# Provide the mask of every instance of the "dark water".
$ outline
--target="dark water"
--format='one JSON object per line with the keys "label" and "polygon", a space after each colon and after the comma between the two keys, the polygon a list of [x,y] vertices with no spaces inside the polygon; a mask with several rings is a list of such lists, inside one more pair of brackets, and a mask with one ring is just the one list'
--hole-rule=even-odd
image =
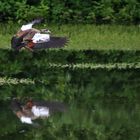
{"label": "dark water", "polygon": [[[23,139],[38,140],[78,140],[126,140],[140,140],[140,101],[139,103],[140,95],[139,93],[140,89],[140,78],[139,70],[103,70],[78,69],[74,70],[70,69],[51,69],[47,68],[45,72],[40,74],[33,79],[36,82],[33,84],[7,84],[1,85],[0,90],[0,140],[10,140],[8,139],[17,140]],[[69,106],[68,112],[60,114],[56,114],[48,119],[44,120],[35,120],[41,125],[38,127],[32,126],[21,123],[12,112],[10,109],[10,99],[13,97],[18,97],[23,101],[31,96],[33,99],[48,100],[55,100],[63,102]]]}

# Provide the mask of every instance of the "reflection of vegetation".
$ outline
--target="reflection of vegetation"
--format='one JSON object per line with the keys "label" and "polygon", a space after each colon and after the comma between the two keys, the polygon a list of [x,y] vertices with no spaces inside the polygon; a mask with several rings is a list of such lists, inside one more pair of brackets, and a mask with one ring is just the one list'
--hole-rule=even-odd
{"label": "reflection of vegetation", "polygon": [[112,63],[106,64],[95,64],[87,63],[71,64],[67,64],[63,65],[61,64],[49,63],[49,65],[51,68],[54,67],[69,68],[78,69],[76,68],[85,69],[89,68],[92,69],[109,69],[107,70],[114,69],[132,69],[130,68],[136,69],[140,68],[140,63],[116,63],[110,64]]}
{"label": "reflection of vegetation", "polygon": [[19,123],[16,117],[9,118],[7,117],[12,115],[13,117],[12,112],[8,111],[7,108],[7,103],[6,103],[2,106],[1,107],[2,110],[0,118],[0,124],[4,124],[2,128],[1,126],[0,133],[0,137],[1,139],[5,138],[6,139],[10,138],[10,136],[15,139],[21,138],[21,134],[22,135],[22,139],[35,139],[39,140],[52,139],[68,139],[73,140],[77,139],[81,140],[81,139],[85,140],[85,139],[89,140],[93,139],[98,140],[102,139],[105,140],[112,139],[117,140],[124,139],[128,139],[132,140],[135,139],[137,140],[139,138],[140,120],[140,111],[139,113],[140,105],[137,103],[133,103],[121,101],[101,100],[94,99],[93,101],[89,103],[92,108],[87,108],[87,106],[83,104],[83,107],[80,107],[71,103],[69,111],[65,114],[60,114],[62,115],[57,114],[53,116],[47,120],[43,120],[39,123],[43,124],[40,126],[42,127],[36,128],[24,125]]}
{"label": "reflection of vegetation", "polygon": [[17,54],[11,51],[5,50],[0,50],[0,58],[1,62],[0,69],[0,75],[3,76],[14,76],[17,78],[26,78],[35,77],[41,75],[46,72],[46,71],[50,66],[65,67],[71,67],[72,69],[77,68],[86,68],[97,69],[101,68],[108,69],[124,69],[131,68],[131,69],[135,68],[139,68],[140,52],[140,51],[110,51],[104,51],[106,50],[98,51],[93,51],[89,50],[81,51],[72,51],[62,50],[54,51],[56,50],[48,51],[42,51],[34,53],[21,52]]}
{"label": "reflection of vegetation", "polygon": [[[70,101],[76,100],[76,101],[80,103],[84,102],[84,104],[88,104],[88,102],[92,100],[96,97],[116,98],[120,98],[135,99],[139,97],[139,86],[140,88],[139,81],[139,69],[132,70],[126,71],[128,70],[104,70],[104,71],[100,69],[96,70],[80,69],[75,70],[65,69],[56,69],[44,68],[43,72],[36,74],[37,72],[33,68],[34,72],[29,76],[34,80],[34,84],[28,84],[30,85],[18,83],[20,84],[14,85],[6,85],[1,86],[1,92],[5,94],[0,94],[0,99],[4,100],[8,97],[17,96],[24,97],[29,96],[38,97],[46,99],[52,99],[55,97],[61,100]],[[16,76],[27,76],[25,75],[20,75],[20,74]],[[17,75],[12,75],[15,76]]]}
{"label": "reflection of vegetation", "polygon": [[10,78],[4,77],[0,77],[0,85],[7,84],[17,84],[21,83],[26,84],[34,84],[34,81],[33,81],[29,79],[24,79]]}
{"label": "reflection of vegetation", "polygon": [[[140,98],[139,93],[140,84],[139,86],[139,69],[121,70],[107,70],[109,69],[104,70],[98,69],[99,70],[86,69],[50,68],[46,67],[42,68],[41,63],[38,69],[27,67],[28,71],[14,75],[14,70],[10,77],[18,77],[18,79],[23,78],[28,76],[34,80],[34,84],[30,83],[30,84],[19,83],[15,86],[14,84],[6,84],[1,85],[0,96],[0,111],[1,109],[0,123],[4,127],[1,127],[0,132],[0,139],[32,139],[43,140],[47,139],[54,140],[65,139],[74,140],[78,139],[89,140],[113,140],[130,139],[134,140],[139,138],[140,120],[140,115],[139,111],[140,107],[136,100]],[[9,108],[9,99],[15,96],[22,99],[23,102],[28,97],[32,97],[33,99],[52,100],[57,100],[62,101],[68,104],[69,108],[68,112],[60,114],[56,114],[48,119],[46,120],[38,120],[42,127],[33,127],[26,125],[20,123],[20,122],[12,112]],[[25,60],[25,65],[29,64]],[[29,71],[33,71],[29,74]],[[33,64],[29,65],[33,66]]]}
{"label": "reflection of vegetation", "polygon": [[[139,114],[140,105],[137,101],[140,97],[139,93],[140,89],[139,78],[139,69],[140,51],[128,51],[124,50],[120,51],[112,50],[92,50],[77,51],[65,50],[53,50],[41,51],[33,53],[23,51],[18,54],[8,50],[4,50],[0,49],[0,58],[1,62],[0,67],[0,72],[1,80],[4,80],[2,84],[0,83],[0,123],[2,127],[0,129],[0,139],[4,140],[11,139],[24,139],[47,140],[45,139],[54,140],[105,140],[123,140],[127,139],[132,140],[139,140],[140,120],[140,112]],[[17,97],[23,100],[23,101],[30,97],[34,99],[51,100],[57,100],[65,102],[69,107],[69,112],[62,114],[56,114],[48,119],[46,120],[37,120],[41,125],[41,127],[33,127],[19,123],[20,122],[12,112],[9,107],[9,100],[13,97]],[[117,47],[114,48],[114,44],[107,42],[103,48],[123,49],[127,47],[138,49],[139,45],[138,34],[139,30],[134,32],[132,36],[133,29],[132,31],[129,27],[124,29],[127,31],[121,36],[120,34],[124,31],[120,28],[112,35],[112,30],[116,28],[112,26],[111,29],[107,26],[105,26],[106,32],[110,34],[116,40],[116,35],[119,37],[116,43]],[[55,27],[56,33],[62,34],[68,32],[72,40],[71,44],[72,48],[68,47],[67,49],[75,49],[75,50],[87,48],[87,45],[91,49],[94,43],[92,39],[88,44],[79,43],[79,42],[83,36],[83,41],[89,39],[94,35],[89,36],[88,32],[90,32],[91,28],[90,26],[85,26],[79,30],[80,26],[69,26],[72,33],[68,31],[67,26],[63,26],[61,30],[60,30]],[[96,46],[101,46],[108,37],[111,40],[105,32],[103,32],[104,27],[97,27],[97,30],[93,33],[98,36],[94,36],[95,46],[96,49],[101,49]],[[77,33],[81,35],[80,40],[79,40],[75,39],[76,35],[78,39]],[[11,35],[13,33],[13,29],[8,27]],[[123,44],[125,41],[129,41],[125,45]],[[88,29],[87,34],[83,31]],[[120,42],[120,38],[123,38],[121,44]],[[23,82],[20,82],[24,79],[27,79]],[[111,45],[107,48],[104,48],[109,45]],[[98,43],[102,40],[101,44]]]}

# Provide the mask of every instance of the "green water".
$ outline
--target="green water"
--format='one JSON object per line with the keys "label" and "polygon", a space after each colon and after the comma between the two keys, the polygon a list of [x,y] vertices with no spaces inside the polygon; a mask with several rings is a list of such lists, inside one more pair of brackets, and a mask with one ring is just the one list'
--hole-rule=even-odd
{"label": "green water", "polygon": [[[139,69],[123,70],[105,70],[75,69],[76,70],[65,68],[67,69],[52,69],[48,68],[41,76],[36,78],[34,83],[30,84],[6,84],[1,85],[0,90],[0,139],[3,140],[46,140],[102,140],[140,140],[140,105],[139,101],[140,97],[139,93],[140,89]],[[41,125],[38,127],[32,126],[21,123],[12,112],[10,109],[10,99],[13,97],[17,97],[24,101],[25,98],[32,97],[33,99],[48,100],[55,100],[64,102],[69,108],[67,112],[60,114],[56,114],[48,119],[44,120],[37,120],[35,121]]]}

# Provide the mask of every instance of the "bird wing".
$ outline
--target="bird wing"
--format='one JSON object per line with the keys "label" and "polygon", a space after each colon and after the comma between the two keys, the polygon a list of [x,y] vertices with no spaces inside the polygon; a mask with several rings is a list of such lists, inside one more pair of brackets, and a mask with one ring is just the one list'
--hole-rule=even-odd
{"label": "bird wing", "polygon": [[32,27],[33,25],[41,23],[43,19],[39,18],[41,19],[36,19],[24,25],[22,25],[21,30],[23,31],[27,30],[32,29]]}
{"label": "bird wing", "polygon": [[33,49],[37,49],[48,48],[58,48],[63,47],[68,43],[68,39],[65,37],[50,37],[50,41],[41,43],[36,43]]}

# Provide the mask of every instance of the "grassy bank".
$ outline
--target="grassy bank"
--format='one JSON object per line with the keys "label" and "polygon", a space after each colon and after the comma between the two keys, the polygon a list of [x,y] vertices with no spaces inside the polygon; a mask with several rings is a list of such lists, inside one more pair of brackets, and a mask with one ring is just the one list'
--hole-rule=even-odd
{"label": "grassy bank", "polygon": [[[95,50],[93,49],[104,50],[130,50],[139,50],[140,48],[140,28],[137,26],[131,26],[111,25],[102,25],[98,26],[94,25],[60,25],[62,26],[54,25],[43,25],[43,26],[39,28],[49,28],[52,32],[53,35],[62,36],[66,36],[68,37],[70,41],[67,47],[63,48],[69,50],[85,50],[90,49]],[[16,24],[16,25],[9,24],[7,25],[1,24],[0,27],[0,37],[1,39],[0,48],[6,48],[6,49],[10,48],[10,40],[11,36],[15,33],[20,26]]]}

